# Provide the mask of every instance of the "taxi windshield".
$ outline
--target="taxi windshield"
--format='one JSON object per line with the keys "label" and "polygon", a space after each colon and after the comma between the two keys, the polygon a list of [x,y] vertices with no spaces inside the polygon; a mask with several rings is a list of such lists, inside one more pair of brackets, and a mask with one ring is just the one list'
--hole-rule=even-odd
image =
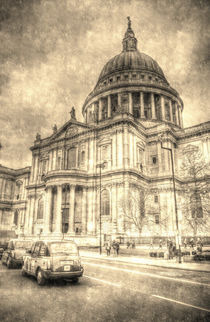
{"label": "taxi windshield", "polygon": [[16,249],[19,248],[17,249],[22,248],[27,249],[31,248],[31,242],[29,241],[17,241],[13,244],[15,244],[15,249]]}
{"label": "taxi windshield", "polygon": [[55,255],[73,255],[71,254],[77,255],[78,253],[77,246],[73,243],[52,243],[50,246],[51,253]]}

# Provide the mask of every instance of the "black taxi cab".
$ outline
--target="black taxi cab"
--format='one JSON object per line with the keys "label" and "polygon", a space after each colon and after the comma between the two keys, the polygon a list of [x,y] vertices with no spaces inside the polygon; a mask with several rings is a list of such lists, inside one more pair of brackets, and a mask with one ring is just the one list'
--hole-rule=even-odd
{"label": "black taxi cab", "polygon": [[2,255],[2,264],[6,264],[9,269],[15,267],[22,267],[23,261],[23,257],[26,253],[27,250],[31,248],[32,244],[32,241],[29,240],[13,239],[11,240],[10,240],[7,247],[4,251]]}
{"label": "black taxi cab", "polygon": [[81,264],[81,260],[79,256],[79,252],[78,247],[75,242],[71,241],[43,241],[39,240],[34,243],[24,258],[24,263],[22,267],[22,275],[24,276],[31,275],[36,277],[38,285],[44,285],[47,280],[53,279],[57,279],[70,280],[75,283],[78,282],[79,278],[83,275],[83,268]]}

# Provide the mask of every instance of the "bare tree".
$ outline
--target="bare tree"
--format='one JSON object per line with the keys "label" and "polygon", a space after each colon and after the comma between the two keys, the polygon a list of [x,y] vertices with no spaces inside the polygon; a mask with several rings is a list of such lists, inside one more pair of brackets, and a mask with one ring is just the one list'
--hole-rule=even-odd
{"label": "bare tree", "polygon": [[135,188],[137,189],[128,189],[126,196],[120,200],[119,205],[120,211],[125,220],[127,228],[132,225],[134,226],[140,235],[141,235],[143,227],[147,227],[153,234],[156,231],[155,227],[158,227],[158,231],[161,228],[167,229],[168,221],[168,215],[161,218],[160,213],[160,207],[159,202],[154,204],[153,200],[154,196],[154,191],[146,189],[141,189]]}
{"label": "bare tree", "polygon": [[209,180],[208,171],[209,165],[204,159],[202,154],[199,150],[199,148],[191,145],[188,145],[183,152],[183,159],[180,173],[185,182],[184,189],[184,199],[182,205],[182,213],[184,221],[185,227],[191,232],[193,232],[193,236],[196,238],[198,234],[207,231],[210,227],[210,219],[209,196]]}

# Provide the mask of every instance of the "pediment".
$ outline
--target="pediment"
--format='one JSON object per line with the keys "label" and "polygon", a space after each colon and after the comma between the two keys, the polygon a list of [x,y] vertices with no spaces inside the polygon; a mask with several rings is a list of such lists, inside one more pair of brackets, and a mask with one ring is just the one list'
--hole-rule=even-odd
{"label": "pediment", "polygon": [[112,141],[110,136],[109,136],[107,137],[106,137],[99,139],[98,144],[99,146],[104,145],[111,144]]}
{"label": "pediment", "polygon": [[80,133],[85,131],[86,130],[86,126],[83,126],[79,124],[74,124],[77,122],[73,122],[69,121],[69,122],[59,129],[58,130],[58,131],[51,136],[50,141],[55,141],[66,138],[72,139],[71,138]]}

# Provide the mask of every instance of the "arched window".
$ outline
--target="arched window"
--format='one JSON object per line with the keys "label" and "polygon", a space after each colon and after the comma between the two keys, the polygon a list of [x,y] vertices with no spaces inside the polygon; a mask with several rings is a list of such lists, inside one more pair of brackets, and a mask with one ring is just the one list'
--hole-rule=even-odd
{"label": "arched window", "polygon": [[63,185],[62,190],[62,204],[65,205],[69,204],[70,194],[70,186],[68,184],[64,184],[66,185]]}
{"label": "arched window", "polygon": [[103,190],[101,194],[101,214],[104,215],[110,215],[110,196],[108,191],[107,190]]}
{"label": "arched window", "polygon": [[18,210],[15,210],[14,217],[14,225],[16,225],[17,227],[18,223],[18,218],[19,214]]}
{"label": "arched window", "polygon": [[43,212],[44,204],[43,197],[41,197],[38,201],[38,208],[37,215],[37,219],[43,219]]}
{"label": "arched window", "polygon": [[192,195],[190,199],[190,203],[191,211],[192,218],[203,218],[203,211],[201,199],[200,195],[198,191],[195,191]]}

